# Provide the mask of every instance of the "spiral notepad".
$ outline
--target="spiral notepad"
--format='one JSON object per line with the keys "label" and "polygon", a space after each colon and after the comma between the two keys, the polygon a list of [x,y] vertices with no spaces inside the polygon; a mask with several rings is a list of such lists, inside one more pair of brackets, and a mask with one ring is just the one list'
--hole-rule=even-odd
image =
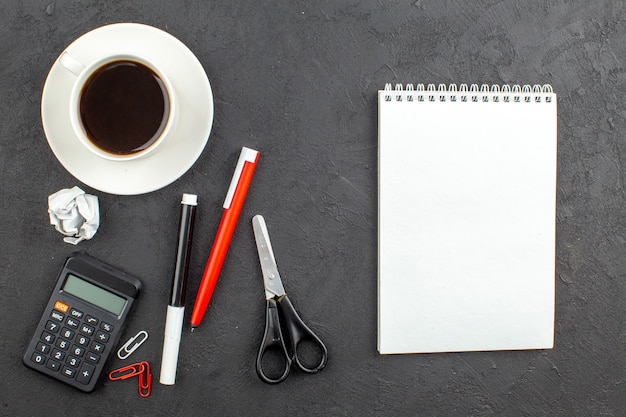
{"label": "spiral notepad", "polygon": [[378,349],[381,354],[530,349],[552,348],[554,339],[556,167],[557,155],[557,99],[550,86],[406,85],[388,85],[379,92],[379,192]]}

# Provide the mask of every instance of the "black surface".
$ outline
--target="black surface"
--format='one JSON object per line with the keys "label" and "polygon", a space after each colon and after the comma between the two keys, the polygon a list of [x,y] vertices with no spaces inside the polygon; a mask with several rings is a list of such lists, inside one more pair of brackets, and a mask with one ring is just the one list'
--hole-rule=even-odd
{"label": "black surface", "polygon": [[[626,264],[624,260],[625,188],[626,9],[622,1],[362,1],[262,2],[238,1],[2,1],[0,7],[0,170],[2,200],[0,302],[0,415],[105,415],[257,415],[618,416],[624,414]],[[380,356],[376,352],[377,116],[376,91],[389,81],[437,83],[551,83],[559,96],[559,131],[556,306],[556,349],[537,351]],[[80,243],[78,248],[140,277],[145,287],[123,339],[145,328],[151,337],[129,360],[149,360],[154,372],[152,396],[139,398],[136,380],[104,382],[93,394],[84,394],[24,367],[20,358],[53,287],[56,272],[73,248],[47,223],[47,195],[78,183],[57,161],[46,143],[40,120],[40,95],[47,72],[62,49],[78,36],[100,25],[124,21],[142,22],[164,29],[184,42],[198,56],[212,84],[215,100],[215,118],[209,144],[193,168],[174,184],[144,196],[117,196],[84,189],[99,196],[103,223],[93,240]],[[173,272],[180,201],[183,191],[200,195],[187,299],[192,302],[221,214],[221,207],[241,146],[261,150],[261,158],[206,318],[194,334],[184,332],[176,386],[167,387],[157,384],[166,306]],[[257,213],[265,216],[285,286],[302,317],[329,347],[329,365],[317,375],[294,372],[286,382],[272,387],[258,380],[254,367],[264,323],[263,288],[250,220]],[[110,369],[125,363],[112,361]]]}

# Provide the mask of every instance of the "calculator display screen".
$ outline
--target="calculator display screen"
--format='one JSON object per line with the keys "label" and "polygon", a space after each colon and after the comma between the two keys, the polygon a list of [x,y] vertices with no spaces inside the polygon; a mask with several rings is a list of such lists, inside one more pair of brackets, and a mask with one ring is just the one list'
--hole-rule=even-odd
{"label": "calculator display screen", "polygon": [[81,299],[99,307],[115,315],[119,315],[122,311],[126,302],[124,298],[110,292],[75,276],[76,275],[69,274],[62,290]]}

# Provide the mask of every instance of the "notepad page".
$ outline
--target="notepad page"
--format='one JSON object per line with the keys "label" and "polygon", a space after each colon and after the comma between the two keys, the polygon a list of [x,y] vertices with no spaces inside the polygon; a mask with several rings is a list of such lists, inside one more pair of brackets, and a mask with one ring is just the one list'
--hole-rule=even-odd
{"label": "notepad page", "polygon": [[385,101],[385,91],[380,91],[379,98],[379,284],[378,350],[382,354],[420,352],[440,352],[552,348],[554,338],[556,165],[557,157],[557,116],[556,95],[550,94],[552,102],[499,102],[419,101]]}

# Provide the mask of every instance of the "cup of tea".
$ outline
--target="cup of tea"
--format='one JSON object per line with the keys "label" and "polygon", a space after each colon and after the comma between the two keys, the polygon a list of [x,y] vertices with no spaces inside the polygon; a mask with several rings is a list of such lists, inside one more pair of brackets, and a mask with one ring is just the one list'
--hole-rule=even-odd
{"label": "cup of tea", "polygon": [[178,103],[174,89],[168,78],[157,65],[138,55],[121,53],[105,56],[86,66],[65,51],[59,59],[60,64],[68,71],[76,77],[71,91],[69,103],[70,120],[74,132],[84,146],[95,154],[103,158],[116,161],[126,161],[141,158],[157,150],[160,144],[171,139],[178,119]]}

